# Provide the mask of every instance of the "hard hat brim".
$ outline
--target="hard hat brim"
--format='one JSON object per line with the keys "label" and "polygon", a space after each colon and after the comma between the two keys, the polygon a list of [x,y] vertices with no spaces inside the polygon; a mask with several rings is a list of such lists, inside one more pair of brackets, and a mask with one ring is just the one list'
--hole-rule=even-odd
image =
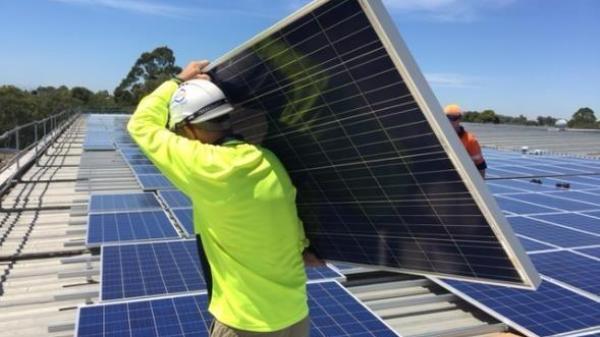
{"label": "hard hat brim", "polygon": [[[197,124],[212,120],[219,117],[226,115],[232,112],[235,109],[229,103],[225,103],[200,115],[186,122],[192,124]],[[185,120],[172,126],[172,129],[176,129],[181,123],[185,123]]]}

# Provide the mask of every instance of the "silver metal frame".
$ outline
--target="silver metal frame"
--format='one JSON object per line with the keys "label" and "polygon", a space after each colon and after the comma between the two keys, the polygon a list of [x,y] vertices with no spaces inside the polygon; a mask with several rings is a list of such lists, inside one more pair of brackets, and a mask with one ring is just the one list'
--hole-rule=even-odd
{"label": "silver metal frame", "polygon": [[[523,284],[487,279],[442,275],[447,278],[472,281],[481,283],[530,288],[535,288],[540,284],[541,279],[494,199],[488,190],[483,180],[468,156],[450,124],[443,113],[440,105],[413,58],[390,17],[380,0],[356,0],[360,4],[394,64],[404,80],[415,100],[439,141],[457,170],[468,190],[519,274]],[[224,62],[306,14],[310,12],[332,0],[314,0],[297,11],[220,57],[208,66],[207,71]],[[384,267],[383,269],[406,272],[421,275],[430,275],[443,276],[439,274],[427,272]]]}

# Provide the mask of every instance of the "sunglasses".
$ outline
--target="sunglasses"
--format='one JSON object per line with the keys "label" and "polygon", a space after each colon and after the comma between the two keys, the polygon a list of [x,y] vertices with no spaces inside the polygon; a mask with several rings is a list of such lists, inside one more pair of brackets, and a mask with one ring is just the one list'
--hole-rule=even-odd
{"label": "sunglasses", "polygon": [[447,116],[447,118],[451,121],[457,121],[461,119],[461,116]]}

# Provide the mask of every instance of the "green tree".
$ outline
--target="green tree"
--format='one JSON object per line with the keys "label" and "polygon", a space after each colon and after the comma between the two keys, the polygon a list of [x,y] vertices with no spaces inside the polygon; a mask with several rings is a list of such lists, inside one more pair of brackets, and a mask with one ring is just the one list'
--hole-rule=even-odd
{"label": "green tree", "polygon": [[499,119],[494,110],[488,109],[486,110],[485,110],[480,113],[478,118],[480,123],[492,123],[497,124],[499,123]]}
{"label": "green tree", "polygon": [[571,119],[568,123],[569,128],[598,128],[597,120],[593,110],[587,107],[580,108],[576,113],[574,113]]}
{"label": "green tree", "polygon": [[38,114],[38,108],[34,99],[30,93],[13,86],[0,86],[0,134],[19,125],[24,124],[32,120],[34,116]]}
{"label": "green tree", "polygon": [[75,99],[79,101],[83,104],[88,104],[93,96],[94,94],[92,91],[84,87],[74,87],[72,88],[71,89],[71,96]]}
{"label": "green tree", "polygon": [[181,68],[175,65],[175,57],[172,50],[165,46],[157,48],[150,52],[144,52],[137,60],[125,78],[120,83],[118,87],[114,90],[115,102],[125,105],[136,105],[142,97],[154,90],[159,84],[180,72]]}

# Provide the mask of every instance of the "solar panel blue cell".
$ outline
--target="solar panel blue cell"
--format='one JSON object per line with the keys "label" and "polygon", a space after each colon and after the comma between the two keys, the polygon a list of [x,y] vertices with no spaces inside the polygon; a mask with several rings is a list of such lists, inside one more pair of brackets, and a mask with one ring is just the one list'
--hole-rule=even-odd
{"label": "solar panel blue cell", "polygon": [[[148,296],[165,295],[183,292],[206,290],[206,285],[199,258],[197,240],[177,240],[173,241],[150,242],[133,244],[103,245],[102,252],[101,300],[110,300]],[[309,282],[343,278],[343,276],[328,266],[307,268],[306,271]]]}
{"label": "solar panel blue cell", "polygon": [[143,190],[149,190],[176,189],[170,182],[167,178],[162,175],[158,174],[150,174],[146,175],[138,175],[137,178]]}
{"label": "solar panel blue cell", "polygon": [[553,197],[551,194],[527,193],[523,194],[514,194],[510,195],[510,198],[521,200],[529,202],[543,206],[550,207],[556,209],[568,211],[574,211],[589,210],[594,208],[594,205],[586,203],[558,198]]}
{"label": "solar panel blue cell", "polygon": [[88,216],[87,243],[88,246],[98,246],[103,243],[159,239],[178,238],[177,233],[164,212],[165,211],[146,211],[142,212],[106,213],[100,214],[92,214]]}
{"label": "solar panel blue cell", "polygon": [[507,218],[517,233],[545,242],[559,246],[564,248],[577,247],[589,245],[593,245],[598,243],[598,237],[569,229],[541,222],[541,221],[523,217],[509,217]]}
{"label": "solar panel blue cell", "polygon": [[583,256],[567,251],[560,251],[548,253],[532,254],[531,258],[539,272],[552,278],[569,284],[589,292],[596,295],[600,295],[600,261]]}
{"label": "solar panel blue cell", "polygon": [[[207,310],[208,304],[207,295],[200,294],[170,297],[121,303],[86,306],[80,307],[76,330],[76,337],[143,336],[165,336],[194,337],[207,336],[212,317]],[[336,282],[323,282],[307,285],[308,301],[311,314],[311,337],[390,337],[399,336],[340,285]]]}
{"label": "solar panel blue cell", "polygon": [[600,207],[600,195],[598,194],[591,193],[588,191],[582,192],[584,191],[558,191],[556,192],[552,192],[548,193],[549,196],[560,197],[588,203],[590,208],[596,208]]}
{"label": "solar panel blue cell", "polygon": [[523,192],[520,190],[516,189],[505,186],[495,183],[495,181],[488,181],[487,184],[488,187],[491,192],[496,195],[496,194],[507,193],[514,193]]}
{"label": "solar panel blue cell", "polygon": [[126,161],[130,166],[139,165],[153,165],[151,161],[147,159],[143,158],[145,159],[136,159],[126,160]]}
{"label": "solar panel blue cell", "polygon": [[155,166],[151,165],[132,165],[131,167],[136,175],[151,174],[161,174],[160,172]]}
{"label": "solar panel blue cell", "polygon": [[578,249],[577,251],[588,255],[593,256],[600,259],[600,247],[594,247],[592,248]]}
{"label": "solar panel blue cell", "polygon": [[586,231],[598,234],[599,235],[598,242],[600,242],[600,218],[597,218],[579,214],[573,213],[562,213],[560,214],[538,215],[532,217],[536,219],[544,220],[552,223]]}
{"label": "solar panel blue cell", "polygon": [[117,212],[143,210],[160,209],[162,208],[156,197],[153,193],[128,193],[126,194],[95,194],[90,197],[89,208],[89,213],[111,212],[112,213]]}
{"label": "solar panel blue cell", "polygon": [[525,238],[518,236],[519,240],[523,246],[524,249],[528,252],[542,250],[550,249],[554,248],[554,247],[538,242]]}
{"label": "solar panel blue cell", "polygon": [[518,214],[527,214],[546,213],[559,211],[560,209],[555,208],[551,208],[539,206],[516,200],[509,199],[505,196],[496,196],[496,200],[502,210],[503,210]]}
{"label": "solar panel blue cell", "polygon": [[159,191],[159,196],[164,200],[168,207],[172,209],[177,208],[187,208],[192,207],[191,200],[183,193],[174,189],[173,191]]}
{"label": "solar panel blue cell", "polygon": [[443,285],[460,294],[463,297],[467,296],[471,302],[485,306],[495,312],[497,318],[506,322],[514,328],[530,335],[544,337],[594,327],[600,325],[600,306],[597,302],[544,280],[536,291],[532,291],[455,281],[443,281]]}
{"label": "solar panel blue cell", "polygon": [[198,248],[196,240],[179,240],[127,245],[103,246],[102,251],[101,300],[112,300],[116,299],[169,294],[193,291],[206,290],[206,285],[199,261]]}
{"label": "solar panel blue cell", "polygon": [[171,213],[172,212],[178,224],[185,230],[188,235],[192,235],[196,232],[194,231],[193,216],[193,212],[191,208],[180,208],[178,209],[171,209]]}

